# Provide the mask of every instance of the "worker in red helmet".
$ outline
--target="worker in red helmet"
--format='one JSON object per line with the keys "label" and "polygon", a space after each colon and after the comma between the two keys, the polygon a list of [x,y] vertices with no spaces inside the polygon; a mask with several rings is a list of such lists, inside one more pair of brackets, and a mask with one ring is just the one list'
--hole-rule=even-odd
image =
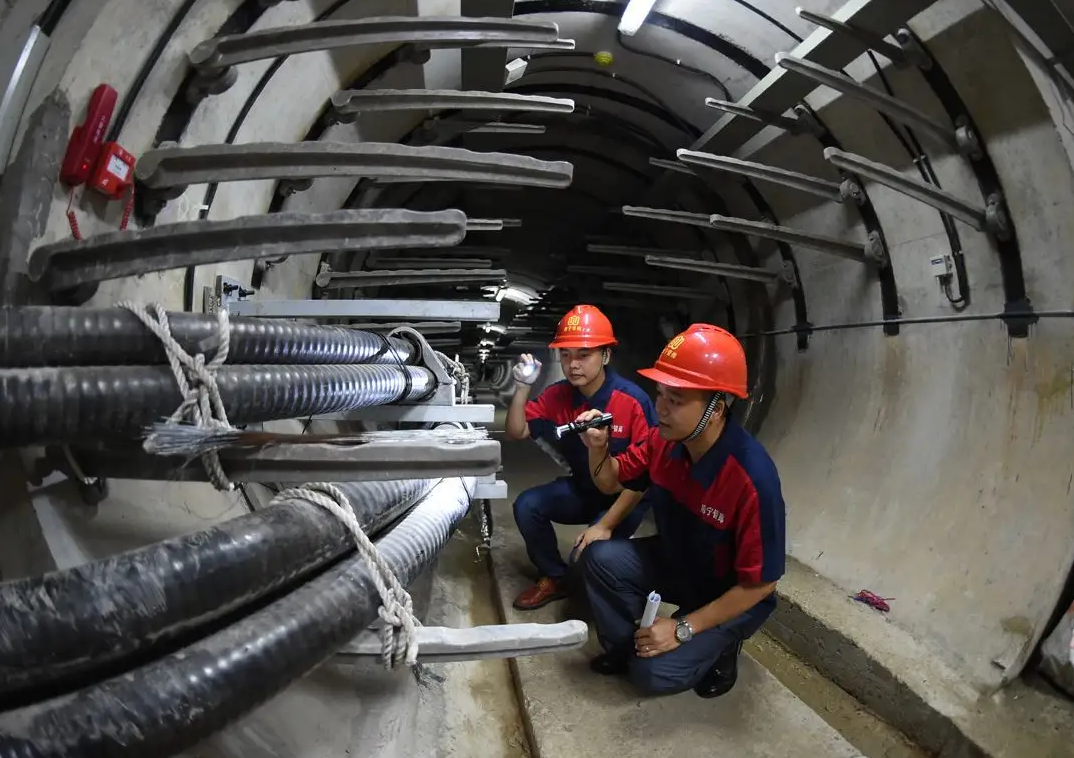
{"label": "worker in red helmet", "polygon": [[[610,447],[604,430],[585,431],[590,468],[601,491],[614,492],[620,481],[646,479],[650,485],[644,499],[653,507],[657,536],[591,545],[583,557],[583,574],[604,653],[590,663],[601,674],[627,674],[636,685],[650,693],[669,694],[693,688],[702,698],[722,695],[734,685],[742,642],[757,631],[775,607],[775,587],[785,568],[785,508],[776,467],[762,445],[727,415],[733,399],[747,397],[747,362],[740,342],[727,331],[708,324],[694,324],[669,342],[652,368],[638,372],[657,383],[657,425],[646,442],[619,454]],[[654,590],[678,608],[674,618],[659,618],[647,629],[638,626],[649,593]]]}
{"label": "worker in red helmet", "polygon": [[617,455],[647,440],[656,418],[653,403],[640,387],[608,368],[612,347],[618,344],[609,319],[593,305],[576,305],[561,319],[550,348],[557,351],[564,377],[531,399],[532,388],[540,375],[541,364],[531,355],[523,355],[513,370],[516,390],[508,409],[505,431],[510,439],[520,440],[532,437],[545,440],[564,457],[572,474],[523,491],[513,504],[514,517],[539,577],[537,583],[520,593],[513,603],[517,610],[532,610],[567,596],[568,566],[560,553],[553,524],[589,525],[577,538],[571,557],[576,560],[591,544],[615,538],[629,538],[640,524],[644,509],[636,506],[642,494],[627,478],[616,480],[603,491],[596,486],[590,474],[587,451],[579,433],[557,439],[554,428],[571,422],[583,411],[612,414],[613,420],[605,436],[607,447]]}

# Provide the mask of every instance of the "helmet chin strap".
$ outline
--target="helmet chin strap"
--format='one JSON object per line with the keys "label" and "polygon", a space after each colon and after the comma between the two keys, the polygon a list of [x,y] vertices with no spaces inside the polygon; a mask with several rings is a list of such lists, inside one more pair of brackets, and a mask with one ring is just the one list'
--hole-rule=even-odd
{"label": "helmet chin strap", "polygon": [[722,392],[714,392],[694,431],[682,441],[686,442],[694,440],[703,432],[714,413],[719,402],[723,400],[726,408],[730,408],[731,398]]}

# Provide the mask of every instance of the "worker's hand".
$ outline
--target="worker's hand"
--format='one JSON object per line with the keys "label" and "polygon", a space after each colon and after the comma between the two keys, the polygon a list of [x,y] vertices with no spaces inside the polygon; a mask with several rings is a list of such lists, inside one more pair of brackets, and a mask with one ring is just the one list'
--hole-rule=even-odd
{"label": "worker's hand", "polygon": [[612,530],[604,526],[598,521],[580,534],[576,540],[573,551],[574,560],[578,560],[585,548],[590,544],[597,541],[607,540],[611,538]]}
{"label": "worker's hand", "polygon": [[[609,427],[595,429],[587,429],[580,435],[586,447],[592,449],[601,450],[608,446],[609,438]],[[582,412],[575,420],[575,423],[586,422],[600,417],[603,412],[599,410],[593,409]]]}
{"label": "worker's hand", "polygon": [[675,634],[677,623],[674,619],[658,616],[651,626],[647,628],[639,628],[635,634],[635,647],[638,657],[645,658],[651,658],[671,651],[680,646]]}
{"label": "worker's hand", "polygon": [[532,354],[522,354],[519,360],[512,369],[512,375],[516,383],[524,386],[531,387],[535,384],[539,376],[542,365]]}

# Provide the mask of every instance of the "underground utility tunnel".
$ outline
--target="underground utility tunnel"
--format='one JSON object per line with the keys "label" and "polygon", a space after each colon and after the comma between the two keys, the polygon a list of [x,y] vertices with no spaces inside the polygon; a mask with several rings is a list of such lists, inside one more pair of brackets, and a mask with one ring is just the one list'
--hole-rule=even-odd
{"label": "underground utility tunnel", "polygon": [[[0,3],[0,269],[2,277],[0,396],[0,756],[196,756],[226,758],[666,756],[1036,758],[1074,756],[1074,504],[1074,258],[1074,10],[1048,0],[624,0],[10,0]],[[739,656],[737,683],[721,697],[649,696],[587,667],[600,648],[584,591],[526,612],[513,602],[537,578],[511,508],[523,491],[566,475],[561,439],[511,440],[504,430],[523,354],[540,360],[532,398],[565,380],[552,337],[578,304],[597,306],[615,326],[610,371],[657,397],[645,370],[694,323],[731,332],[745,349],[748,382],[727,423],[754,436],[775,462],[786,510],[785,567],[776,585],[777,606]],[[419,627],[384,638],[410,597]],[[556,527],[563,556],[586,524]],[[634,537],[655,534],[648,514]]]}

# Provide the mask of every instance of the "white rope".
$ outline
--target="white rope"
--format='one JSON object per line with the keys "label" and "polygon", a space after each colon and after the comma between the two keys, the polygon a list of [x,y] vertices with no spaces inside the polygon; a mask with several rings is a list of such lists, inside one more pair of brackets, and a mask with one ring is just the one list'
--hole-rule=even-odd
{"label": "white rope", "polygon": [[382,603],[377,613],[384,622],[381,639],[381,658],[385,668],[390,669],[404,662],[410,667],[417,663],[418,645],[416,630],[421,624],[414,614],[412,598],[398,580],[391,568],[362,529],[356,518],[345,494],[332,483],[308,483],[302,487],[286,489],[278,494],[272,501],[302,500],[324,508],[340,520],[352,534],[359,554],[366,563]]}
{"label": "white rope", "polygon": [[[173,424],[186,420],[200,428],[231,429],[216,381],[216,372],[227,360],[230,344],[229,314],[225,308],[217,311],[217,331],[218,347],[212,359],[207,362],[203,353],[189,355],[172,335],[167,313],[160,304],[144,305],[124,301],[118,305],[129,310],[161,341],[182,397],[182,402],[166,423]],[[201,454],[202,462],[212,483],[220,490],[233,490],[234,486],[225,475],[216,450]],[[145,448],[149,451],[152,446],[155,434],[145,440]]]}

